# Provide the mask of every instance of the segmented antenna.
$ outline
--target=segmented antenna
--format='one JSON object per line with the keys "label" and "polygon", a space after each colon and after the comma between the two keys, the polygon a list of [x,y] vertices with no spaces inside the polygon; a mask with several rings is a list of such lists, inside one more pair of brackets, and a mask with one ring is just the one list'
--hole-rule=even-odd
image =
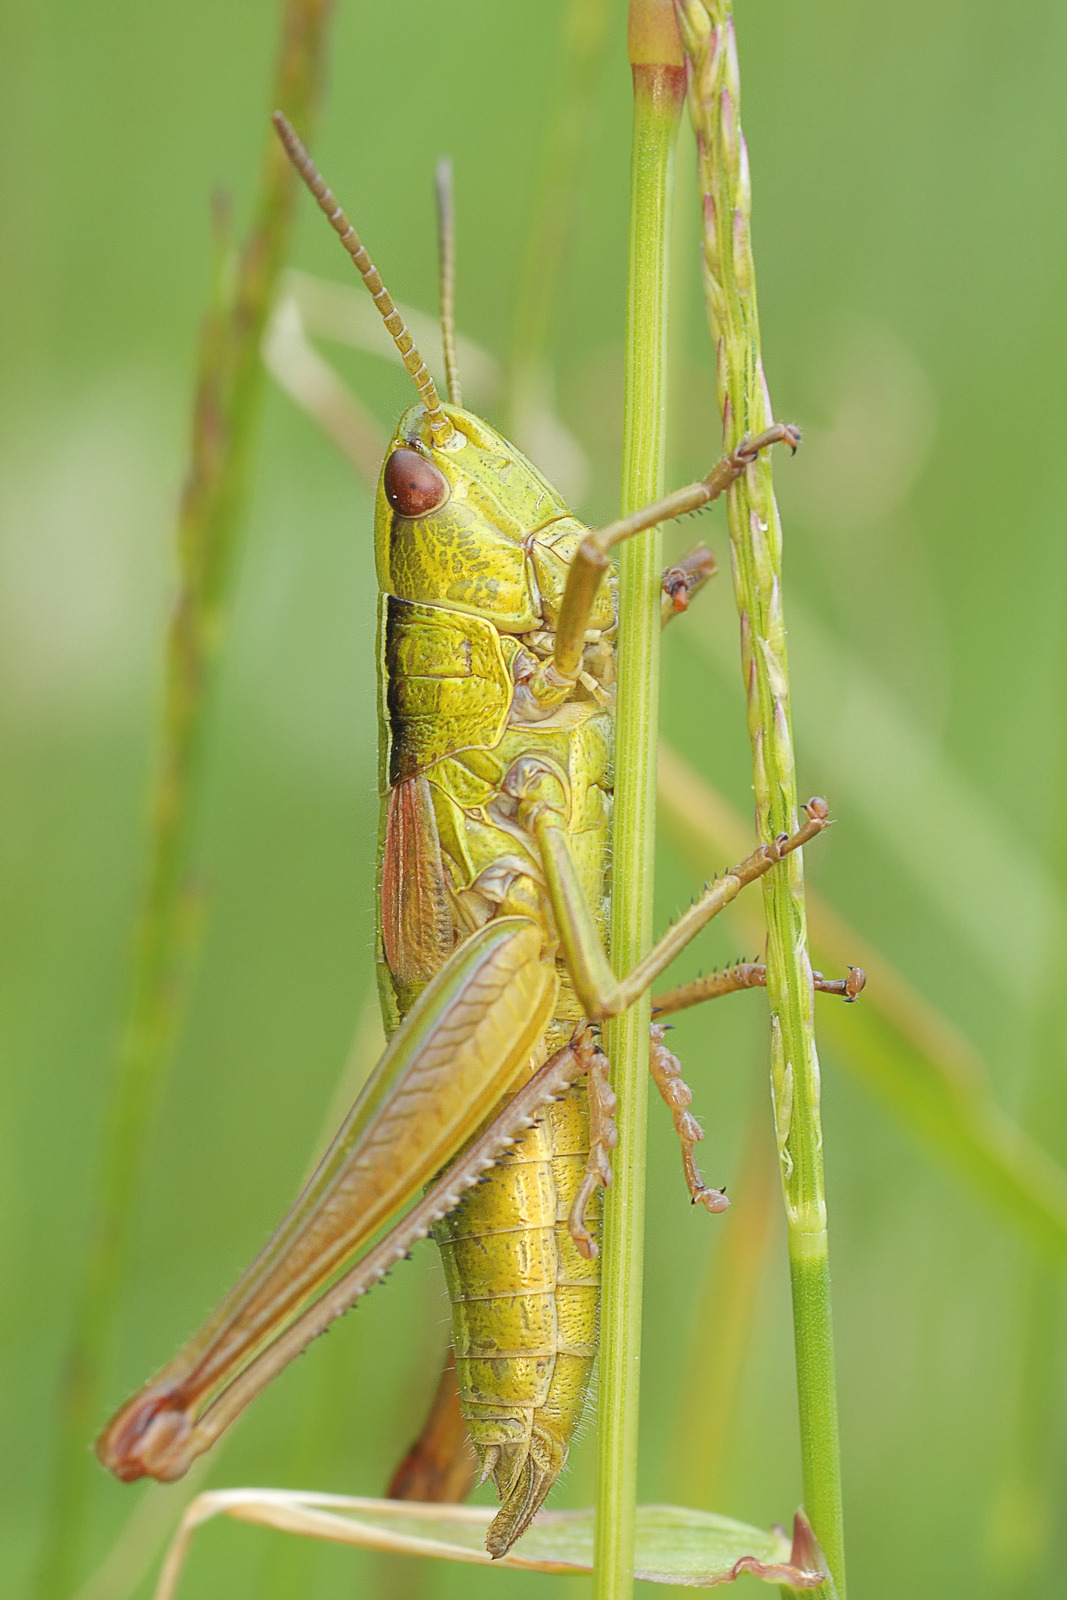
{"label": "segmented antenna", "polygon": [[444,156],[438,163],[436,174],[436,187],[439,233],[440,311],[444,363],[450,402],[458,407],[463,405],[456,347],[454,307],[455,263],[455,236],[451,160]]}
{"label": "segmented antenna", "polygon": [[361,275],[413,380],[425,407],[433,441],[438,448],[450,448],[460,437],[443,411],[435,384],[401,316],[393,302],[356,231],[316,167],[306,148],[284,115],[276,110],[272,120],[289,157],[337,234]]}

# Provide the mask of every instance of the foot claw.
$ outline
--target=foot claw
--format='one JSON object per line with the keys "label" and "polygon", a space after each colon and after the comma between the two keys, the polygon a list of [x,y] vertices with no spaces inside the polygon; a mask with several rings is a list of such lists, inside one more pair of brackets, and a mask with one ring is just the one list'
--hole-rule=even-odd
{"label": "foot claw", "polygon": [[698,1193],[693,1195],[691,1204],[701,1204],[711,1214],[718,1214],[726,1211],[731,1206],[724,1189],[716,1189],[706,1186]]}
{"label": "foot claw", "polygon": [[845,982],[845,997],[846,1003],[853,1003],[865,987],[867,979],[864,970],[857,966],[849,966],[848,971],[848,976]]}

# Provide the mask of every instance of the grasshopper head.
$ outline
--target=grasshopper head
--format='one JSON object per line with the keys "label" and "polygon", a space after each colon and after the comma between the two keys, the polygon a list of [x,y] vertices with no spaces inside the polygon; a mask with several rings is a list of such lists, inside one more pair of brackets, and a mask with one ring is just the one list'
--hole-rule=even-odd
{"label": "grasshopper head", "polygon": [[402,415],[389,446],[378,485],[375,513],[376,565],[381,588],[400,598],[423,603],[436,603],[485,616],[503,630],[518,631],[538,626],[540,613],[531,555],[531,537],[549,525],[571,517],[566,503],[522,453],[479,417],[455,405],[440,407],[452,425],[453,435],[446,447],[436,445],[426,407],[416,404]]}
{"label": "grasshopper head", "polygon": [[[375,518],[376,563],[380,588],[399,599],[443,606],[484,617],[504,632],[523,632],[540,626],[544,617],[533,549],[534,537],[552,523],[557,537],[563,524],[578,537],[584,531],[571,517],[563,500],[520,452],[486,423],[460,406],[452,309],[453,264],[450,178],[447,163],[438,172],[438,197],[442,227],[441,295],[443,344],[451,403],[444,403],[412,337],[353,226],[286,118],[278,111],[273,118],[284,147],[363,278],[422,400],[401,417],[387,454],[378,488]],[[559,573],[554,571],[548,589],[558,589]]]}

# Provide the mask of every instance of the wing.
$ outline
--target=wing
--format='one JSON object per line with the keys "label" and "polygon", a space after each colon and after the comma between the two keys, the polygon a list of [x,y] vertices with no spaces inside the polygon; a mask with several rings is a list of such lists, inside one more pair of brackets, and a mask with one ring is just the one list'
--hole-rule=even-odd
{"label": "wing", "polygon": [[397,784],[389,793],[380,887],[382,940],[386,961],[397,989],[422,988],[433,976],[452,952],[455,937],[447,884],[429,784],[422,774]]}
{"label": "wing", "polygon": [[102,1462],[122,1478],[180,1476],[198,1451],[190,1440],[197,1416],[207,1401],[282,1335],[298,1313],[391,1218],[461,1149],[540,1050],[559,982],[540,927],[529,918],[511,917],[492,921],[460,945],[426,988],[392,1040],[325,1157],[274,1236],[202,1329],[111,1422],[96,1446]]}

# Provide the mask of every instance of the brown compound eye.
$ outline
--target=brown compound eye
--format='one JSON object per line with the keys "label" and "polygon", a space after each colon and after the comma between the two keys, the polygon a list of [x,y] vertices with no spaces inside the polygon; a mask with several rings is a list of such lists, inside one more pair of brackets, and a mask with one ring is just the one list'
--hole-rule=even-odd
{"label": "brown compound eye", "polygon": [[401,447],[394,450],[386,462],[383,477],[384,490],[390,506],[400,515],[406,517],[418,517],[426,515],[442,506],[449,496],[449,485],[442,473],[430,462],[414,450]]}

